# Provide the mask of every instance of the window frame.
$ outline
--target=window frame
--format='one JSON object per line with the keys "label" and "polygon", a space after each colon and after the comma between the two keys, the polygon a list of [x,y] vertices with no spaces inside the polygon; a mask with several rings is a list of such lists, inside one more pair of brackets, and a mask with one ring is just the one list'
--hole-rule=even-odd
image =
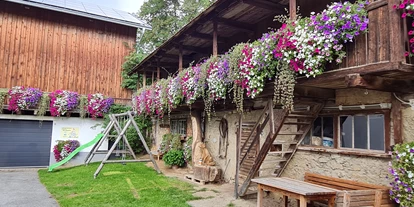
{"label": "window frame", "polygon": [[[177,118],[179,119],[171,119],[170,122],[170,132],[174,134],[180,134],[182,136],[186,137],[187,135],[187,119],[181,119]],[[180,122],[185,124],[183,124],[183,129],[181,130],[185,133],[181,133],[173,132],[174,123],[179,124]],[[177,131],[182,131],[180,130],[179,130]]]}
{"label": "window frame", "polygon": [[[343,154],[349,154],[364,155],[382,157],[389,157],[388,153],[390,150],[391,137],[390,132],[390,125],[391,121],[390,116],[390,110],[380,110],[351,110],[333,111],[329,111],[321,112],[318,117],[333,117],[334,134],[333,135],[334,143],[334,147],[317,146],[311,145],[312,143],[311,141],[309,145],[302,145],[298,148],[305,150],[312,151],[316,151],[333,152]],[[384,117],[384,150],[377,150],[365,149],[353,148],[341,147],[340,136],[340,123],[339,121],[341,116],[350,116],[363,115],[368,117],[368,115],[374,115],[377,114],[382,114]],[[312,136],[313,122],[312,123],[311,129],[309,134]]]}

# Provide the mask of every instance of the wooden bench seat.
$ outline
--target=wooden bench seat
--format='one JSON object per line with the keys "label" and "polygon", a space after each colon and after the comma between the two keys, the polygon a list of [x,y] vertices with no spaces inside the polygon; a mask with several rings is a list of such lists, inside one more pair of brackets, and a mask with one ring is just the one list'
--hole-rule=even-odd
{"label": "wooden bench seat", "polygon": [[358,207],[362,206],[371,207],[387,207],[396,206],[392,200],[390,200],[389,192],[389,188],[385,186],[377,185],[343,179],[326,176],[321,175],[312,173],[305,173],[305,182],[307,182],[331,188],[337,189],[342,191],[337,193],[336,202],[336,207]]}

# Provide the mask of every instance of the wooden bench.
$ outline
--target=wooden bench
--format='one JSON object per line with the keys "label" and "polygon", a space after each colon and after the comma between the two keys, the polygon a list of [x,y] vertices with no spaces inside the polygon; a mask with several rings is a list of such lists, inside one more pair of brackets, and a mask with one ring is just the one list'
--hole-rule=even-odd
{"label": "wooden bench", "polygon": [[336,202],[336,207],[358,207],[362,206],[371,207],[387,207],[396,206],[394,202],[390,199],[389,192],[389,188],[385,186],[377,185],[343,179],[336,178],[312,173],[305,173],[305,182],[307,182],[331,188],[337,189],[342,191],[337,193]]}

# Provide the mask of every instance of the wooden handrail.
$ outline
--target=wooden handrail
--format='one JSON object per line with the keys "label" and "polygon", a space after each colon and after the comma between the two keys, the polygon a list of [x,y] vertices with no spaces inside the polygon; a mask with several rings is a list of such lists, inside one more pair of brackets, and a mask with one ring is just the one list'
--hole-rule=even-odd
{"label": "wooden handrail", "polygon": [[[265,108],[263,110],[262,115],[261,113],[260,117],[256,123],[251,131],[251,132],[241,148],[240,151],[241,152],[243,151],[251,137],[252,137],[253,133],[255,133],[256,130],[259,125],[261,119],[262,120],[264,118],[264,114],[265,116],[267,109],[268,111],[269,104],[267,104]],[[239,127],[242,128],[242,123],[239,123]],[[237,135],[240,136],[241,136],[241,134]]]}

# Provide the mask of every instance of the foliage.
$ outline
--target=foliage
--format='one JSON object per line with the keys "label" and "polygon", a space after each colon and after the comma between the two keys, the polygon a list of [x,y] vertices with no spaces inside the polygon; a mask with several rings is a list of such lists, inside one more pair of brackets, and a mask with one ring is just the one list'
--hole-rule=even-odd
{"label": "foliage", "polygon": [[6,97],[7,99],[8,92],[4,89],[0,89],[0,114],[4,113],[3,112],[3,108],[5,103]]}
{"label": "foliage", "polygon": [[135,73],[131,75],[127,75],[139,62],[143,60],[145,55],[142,50],[138,49],[139,50],[135,50],[132,52],[126,57],[125,56],[125,61],[122,65],[122,73],[121,71],[122,80],[121,87],[126,89],[135,90],[136,90],[139,79],[138,74]]}
{"label": "foliage", "polygon": [[145,52],[149,52],[158,47],[167,40],[192,19],[196,16],[213,2],[212,0],[149,0],[144,2],[139,12],[139,17],[150,24],[152,26],[152,30],[147,30],[142,36],[142,38],[138,46],[140,48],[144,48]]}
{"label": "foliage", "polygon": [[78,93],[65,90],[58,90],[48,95],[51,99],[50,106],[50,111],[52,116],[60,116],[66,114],[68,111],[76,109],[78,105],[79,97]]}
{"label": "foliage", "polygon": [[[234,47],[227,53],[219,57],[212,57],[201,64],[184,69],[175,76],[167,78],[168,86],[150,86],[140,89],[134,99],[136,103],[138,113],[150,116],[157,110],[157,114],[163,114],[160,110],[170,111],[182,103],[192,104],[198,98],[204,99],[205,112],[209,118],[215,101],[225,99],[228,92],[232,89],[238,111],[242,113],[244,94],[250,98],[255,98],[263,91],[266,81],[273,79],[275,84],[274,101],[288,109],[293,108],[293,97],[296,75],[301,74],[307,77],[313,77],[322,73],[326,64],[333,61],[340,63],[346,54],[343,44],[352,41],[356,35],[367,32],[368,17],[365,8],[367,2],[360,0],[353,4],[348,2],[334,2],[319,14],[312,12],[310,17],[305,18],[299,17],[294,21],[280,16],[275,18],[284,21],[280,29],[265,34],[258,40],[248,43],[240,44]],[[166,108],[157,108],[154,93],[154,88],[160,93],[167,93],[168,103]]]}
{"label": "foliage", "polygon": [[172,134],[168,133],[169,134],[164,134],[163,137],[162,141],[159,147],[159,151],[163,154],[167,153],[170,149],[172,138],[173,138]]}
{"label": "foliage", "polygon": [[192,149],[193,137],[188,137],[185,143],[184,144],[183,150],[184,154],[184,159],[186,163],[191,165],[192,163]]}
{"label": "foliage", "polygon": [[179,134],[172,134],[171,145],[171,150],[182,150],[183,146],[182,148],[181,139],[181,135]]}
{"label": "foliage", "polygon": [[392,161],[390,162],[390,166],[389,171],[391,175],[391,187],[390,194],[391,198],[404,207],[413,207],[414,181],[414,142],[410,142],[412,143],[397,144],[394,148],[392,152]]}
{"label": "foliage", "polygon": [[75,140],[67,140],[63,141],[59,140],[53,149],[55,160],[58,162],[64,159],[72,152],[77,149],[80,145],[79,141]]}
{"label": "foliage", "polygon": [[183,151],[181,150],[175,150],[173,149],[169,151],[164,155],[163,156],[163,160],[167,166],[171,166],[175,165],[181,167],[182,165],[183,167],[185,163]]}
{"label": "foliage", "polygon": [[8,93],[9,97],[9,105],[8,110],[16,112],[27,109],[31,108],[36,107],[39,102],[41,98],[43,93],[40,89],[36,88],[26,88],[22,86],[16,86],[11,88]]}
{"label": "foliage", "polygon": [[88,101],[88,97],[83,95],[81,97],[80,95],[79,101],[79,105],[78,107],[80,112],[79,113],[81,118],[86,118],[87,114]]}
{"label": "foliage", "polygon": [[[409,0],[402,0],[399,5],[393,5],[394,10],[395,9],[398,9],[403,11],[402,16],[401,16],[403,19],[407,17],[413,17],[414,11],[414,2],[413,0],[407,1]],[[412,36],[409,38],[410,48],[409,46],[409,51],[406,51],[404,55],[407,56],[413,57],[414,55],[414,35],[414,31],[413,29],[407,32],[409,33],[407,34],[409,37]],[[411,24],[413,28],[414,26],[414,20],[411,20]]]}
{"label": "foliage", "polygon": [[[132,125],[130,125],[125,134],[129,143],[131,146],[134,152],[138,154],[145,151],[145,149],[135,129]],[[150,146],[150,137],[147,137],[145,132],[152,127],[152,123],[150,119],[149,118],[144,116],[139,115],[134,117],[134,119],[138,126],[148,146]],[[104,128],[106,128],[110,121],[109,114],[117,114],[126,112],[132,110],[132,108],[128,106],[125,106],[117,104],[113,104],[110,108],[108,112],[104,114],[103,127]],[[114,135],[118,133],[114,130],[110,133]],[[126,122],[122,124],[120,125],[122,125],[126,123]]]}
{"label": "foliage", "polygon": [[98,117],[103,117],[103,114],[108,112],[111,106],[114,102],[115,101],[111,98],[106,98],[102,95],[104,94],[96,93],[98,94],[89,94],[88,97],[88,102],[87,109],[92,118],[94,119]]}
{"label": "foliage", "polygon": [[39,116],[44,116],[49,108],[50,104],[50,98],[48,94],[43,94],[40,100],[39,106],[37,114]]}
{"label": "foliage", "polygon": [[100,163],[92,163],[87,166],[79,166],[55,171],[51,173],[46,170],[42,169],[38,171],[40,181],[57,201],[61,207],[71,207],[75,206],[80,207],[103,206],[126,207],[134,207],[138,206],[147,207],[160,207],[164,206],[173,207],[184,207],[188,206],[187,201],[197,199],[192,194],[194,193],[193,186],[186,182],[181,181],[176,178],[168,177],[158,173],[151,168],[145,166],[145,163],[129,163],[125,165],[105,165],[100,174],[97,180],[91,178],[98,167]]}

